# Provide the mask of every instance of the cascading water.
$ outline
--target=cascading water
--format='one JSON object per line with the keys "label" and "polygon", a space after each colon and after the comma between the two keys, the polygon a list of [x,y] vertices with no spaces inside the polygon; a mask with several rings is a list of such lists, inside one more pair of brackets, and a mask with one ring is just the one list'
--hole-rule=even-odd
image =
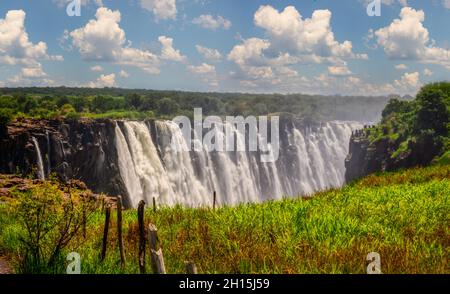
{"label": "cascading water", "polygon": [[47,151],[47,175],[50,175],[51,173],[51,151],[50,147],[51,145],[50,134],[48,130],[46,132]]}
{"label": "cascading water", "polygon": [[32,140],[36,150],[37,161],[38,169],[38,178],[41,180],[45,180],[45,176],[44,167],[42,156],[38,141],[37,140],[35,137],[32,137]]}
{"label": "cascading water", "polygon": [[[154,196],[160,204],[171,206],[177,204],[193,207],[212,205],[213,191],[217,191],[218,204],[236,205],[240,203],[259,202],[271,199],[280,199],[285,196],[307,195],[319,190],[341,186],[345,180],[345,160],[352,131],[361,128],[363,124],[351,122],[329,122],[315,128],[285,128],[279,136],[285,138],[280,147],[280,158],[275,162],[262,163],[258,152],[237,151],[233,152],[208,152],[206,147],[201,151],[188,151],[187,143],[179,126],[175,122],[161,121],[155,123],[154,134],[151,133],[151,127],[144,122],[119,122],[116,126],[116,145],[120,174],[125,184],[131,205],[136,206],[140,200],[145,200],[149,204]],[[234,129],[237,145],[245,143],[245,135]],[[197,133],[194,141],[199,142]],[[219,132],[219,137],[225,136]]]}

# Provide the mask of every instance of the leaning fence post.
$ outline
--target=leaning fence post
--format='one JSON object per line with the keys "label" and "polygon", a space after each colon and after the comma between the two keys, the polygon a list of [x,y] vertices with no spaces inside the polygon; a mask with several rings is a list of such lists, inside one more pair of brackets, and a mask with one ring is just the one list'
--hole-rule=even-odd
{"label": "leaning fence post", "polygon": [[118,239],[118,243],[120,254],[121,262],[121,266],[124,267],[125,265],[125,259],[124,248],[122,232],[122,197],[118,195],[117,200],[117,223]]}
{"label": "leaning fence post", "polygon": [[109,227],[110,221],[110,217],[111,209],[110,205],[106,204],[105,213],[105,220],[103,238],[102,249],[101,256],[101,260],[102,262],[105,258],[107,249],[107,242]]}
{"label": "leaning fence post", "polygon": [[198,274],[197,268],[195,264],[196,263],[190,262],[186,262],[186,270],[187,274],[193,275],[194,274]]}
{"label": "leaning fence post", "polygon": [[153,273],[158,274],[166,274],[166,272],[162,250],[160,246],[158,237],[157,233],[157,229],[155,225],[151,224],[149,224],[149,243],[150,247],[151,259]]}
{"label": "leaning fence post", "polygon": [[146,240],[145,236],[144,215],[145,203],[142,199],[139,203],[138,208],[138,215],[139,235],[139,264],[140,272],[141,274],[145,274],[145,250]]}
{"label": "leaning fence post", "polygon": [[153,197],[153,210],[155,213],[157,209],[156,204],[156,199],[157,198]]}

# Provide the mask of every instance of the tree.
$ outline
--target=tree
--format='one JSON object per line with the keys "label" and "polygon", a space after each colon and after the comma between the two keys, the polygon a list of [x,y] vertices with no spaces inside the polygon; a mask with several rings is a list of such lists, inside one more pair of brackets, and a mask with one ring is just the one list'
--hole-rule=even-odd
{"label": "tree", "polygon": [[38,107],[38,105],[37,100],[33,97],[27,97],[23,106],[23,109],[24,113],[29,113],[34,109]]}
{"label": "tree", "polygon": [[438,135],[447,135],[447,125],[449,122],[449,112],[445,103],[445,96],[443,91],[436,87],[424,87],[420,92],[417,97],[419,107],[415,124],[415,131],[420,132],[423,130],[432,130]]}
{"label": "tree", "polygon": [[83,112],[84,110],[87,106],[87,99],[83,97],[78,96],[72,99],[72,104],[77,112]]}
{"label": "tree", "polygon": [[169,115],[177,113],[179,109],[179,106],[176,102],[169,98],[164,98],[157,102],[159,113],[165,115]]}
{"label": "tree", "polygon": [[57,104],[58,108],[60,108],[64,105],[66,104],[70,104],[70,99],[65,96],[61,96],[56,99],[56,106]]}
{"label": "tree", "polygon": [[140,108],[140,110],[145,111],[149,111],[158,109],[157,108],[157,104],[154,98],[150,96],[145,96],[147,97],[142,98],[142,102]]}
{"label": "tree", "polygon": [[391,114],[398,113],[408,112],[412,110],[411,108],[412,103],[407,101],[401,101],[395,98],[394,99],[390,99],[387,105],[383,111],[382,113],[382,117],[383,119],[387,119]]}
{"label": "tree", "polygon": [[98,112],[105,112],[111,109],[114,102],[114,99],[110,97],[99,95],[98,95],[94,97],[94,98],[91,105],[91,111]]}
{"label": "tree", "polygon": [[72,117],[75,113],[76,115],[76,111],[74,107],[70,104],[66,104],[62,106],[60,110],[60,114],[63,116],[66,116],[70,114]]}
{"label": "tree", "polygon": [[136,110],[140,109],[140,108],[142,104],[142,100],[141,96],[135,93],[124,96],[126,97],[125,98],[125,103],[128,108],[132,108]]}

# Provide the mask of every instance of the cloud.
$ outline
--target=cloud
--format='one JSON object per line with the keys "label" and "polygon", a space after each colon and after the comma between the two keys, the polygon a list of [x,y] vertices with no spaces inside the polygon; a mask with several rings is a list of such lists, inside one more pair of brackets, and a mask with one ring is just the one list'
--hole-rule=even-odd
{"label": "cloud", "polygon": [[345,93],[348,95],[359,95],[363,96],[370,95],[388,95],[392,94],[407,95],[415,95],[422,85],[420,79],[420,75],[417,71],[412,73],[406,73],[389,83],[376,84],[369,81],[365,81],[356,76],[335,76],[327,74],[322,74],[306,82],[299,82],[300,85],[307,91],[315,93],[320,90],[320,93],[331,95],[338,93]]}
{"label": "cloud", "polygon": [[78,48],[80,53],[85,60],[92,61],[119,61],[123,59],[123,51],[128,48],[124,47],[126,40],[126,36],[124,30],[120,28],[119,23],[121,20],[121,15],[119,11],[113,11],[106,8],[99,8],[96,13],[96,19],[90,21],[83,27],[75,30],[70,33],[74,48]]}
{"label": "cloud", "polygon": [[303,18],[298,10],[290,5],[280,12],[271,6],[260,6],[254,15],[254,22],[257,27],[263,28],[266,32],[267,39],[255,38],[241,39],[241,43],[234,46],[228,55],[228,60],[234,62],[238,68],[230,73],[231,78],[246,86],[260,87],[272,86],[271,92],[275,86],[289,87],[287,83],[295,83],[299,80],[306,83],[308,79],[298,76],[298,72],[291,67],[300,64],[315,64],[319,63],[328,65],[329,74],[335,76],[343,76],[352,75],[351,71],[347,66],[346,59],[368,59],[367,55],[354,53],[351,41],[338,42],[335,38],[331,25],[332,13],[328,10],[315,10],[310,18]]}
{"label": "cloud", "polygon": [[222,57],[221,53],[216,49],[211,49],[200,45],[196,45],[196,50],[206,59],[213,61],[220,61]]}
{"label": "cloud", "polygon": [[330,75],[337,76],[344,76],[351,75],[352,73],[348,68],[346,65],[344,66],[332,66],[328,67],[328,72]]}
{"label": "cloud", "polygon": [[406,70],[408,67],[404,64],[397,64],[396,66],[395,64],[395,69],[400,70]]}
{"label": "cloud", "polygon": [[47,76],[49,75],[43,71],[41,63],[30,67],[23,67],[19,73],[8,79],[8,84],[18,86],[47,86],[54,85],[54,81]]}
{"label": "cloud", "polygon": [[47,75],[43,70],[41,66],[37,66],[39,67],[26,68],[22,68],[21,73],[22,77],[27,78],[39,78],[46,77]]}
{"label": "cloud", "polygon": [[176,0],[140,0],[140,3],[141,7],[147,10],[152,12],[155,16],[157,20],[163,20],[172,19],[172,20],[176,19],[177,11],[177,9]]}
{"label": "cloud", "polygon": [[222,28],[226,30],[228,30],[232,25],[231,21],[230,21],[219,15],[219,16],[215,17],[211,15],[200,15],[200,16],[194,19],[193,19],[192,23],[200,26],[203,28],[212,30],[216,30],[220,28]]}
{"label": "cloud", "polygon": [[395,80],[394,83],[395,86],[401,89],[407,90],[411,89],[415,89],[417,90],[420,86],[420,75],[417,71],[413,73],[405,73],[399,80]]}
{"label": "cloud", "polygon": [[97,61],[114,63],[119,65],[123,65],[137,67],[150,74],[159,74],[160,70],[161,60],[185,61],[185,57],[177,50],[172,47],[173,39],[163,36],[159,37],[159,40],[162,45],[162,53],[158,55],[146,50],[142,50],[131,47],[131,42],[127,41],[125,31],[120,27],[121,15],[120,11],[114,11],[102,7],[97,10],[95,19],[90,20],[86,25],[71,32],[70,35],[72,39],[72,47],[77,49],[85,61]]}
{"label": "cloud", "polygon": [[433,75],[434,74],[433,71],[429,70],[431,69],[426,68],[423,70],[423,74],[426,76],[428,76],[428,77]]}
{"label": "cloud", "polygon": [[294,55],[305,54],[311,54],[318,57],[334,59],[343,58],[350,58],[367,59],[367,55],[353,53],[352,43],[348,40],[341,43],[335,40],[334,34],[330,23],[332,15],[331,11],[327,10],[318,10],[314,11],[311,18],[303,18],[300,13],[295,7],[289,6],[280,12],[271,6],[261,6],[255,14],[254,19],[255,25],[264,29],[269,36],[274,50],[284,50]]}
{"label": "cloud", "polygon": [[47,44],[41,41],[35,44],[30,41],[25,26],[26,13],[22,10],[11,10],[6,13],[5,19],[0,19],[0,64],[11,65],[17,65],[22,67],[19,73],[8,79],[8,85],[27,86],[44,86],[51,85],[55,82],[50,79],[44,71],[40,62],[43,60],[52,61],[62,61],[63,57],[59,55],[49,55],[47,51]]}
{"label": "cloud", "polygon": [[161,58],[166,60],[182,62],[186,61],[186,56],[182,55],[179,50],[174,49],[173,46],[173,39],[165,36],[160,36],[158,39],[162,46],[161,54]]}
{"label": "cloud", "polygon": [[378,45],[382,47],[389,58],[395,60],[416,60],[424,63],[439,64],[450,70],[450,50],[440,48],[435,46],[434,42],[430,41],[430,35],[428,30],[423,25],[425,18],[425,13],[421,10],[416,10],[409,7],[403,7],[400,13],[400,18],[395,20],[388,26],[380,29],[375,32],[375,36],[377,40]]}
{"label": "cloud", "polygon": [[130,76],[131,75],[127,72],[123,70],[121,70],[119,75],[121,76],[119,77],[125,78],[129,78]]}
{"label": "cloud", "polygon": [[97,80],[89,83],[88,84],[87,86],[91,88],[99,88],[110,87],[114,87],[116,86],[116,82],[115,81],[116,76],[113,72],[112,74],[106,75],[102,74]]}
{"label": "cloud", "polygon": [[188,68],[192,73],[201,74],[215,74],[216,72],[215,66],[207,64],[208,63],[202,63],[201,65],[197,66],[195,66],[189,65]]}
{"label": "cloud", "polygon": [[0,19],[0,63],[11,65],[23,65],[36,67],[40,67],[39,60],[47,60],[62,61],[64,57],[57,55],[49,55],[47,52],[47,44],[41,41],[34,45],[29,39],[28,33],[26,31],[24,21],[25,23],[26,13],[22,10],[11,10],[6,13],[6,17],[4,19]]}
{"label": "cloud", "polygon": [[200,65],[196,66],[190,65],[187,67],[189,71],[201,77],[202,82],[209,84],[209,86],[214,87],[218,87],[219,83],[215,66],[207,64],[208,63],[203,63]]}
{"label": "cloud", "polygon": [[102,72],[103,70],[103,68],[99,65],[94,66],[90,67],[90,70],[94,72]]}
{"label": "cloud", "polygon": [[445,8],[450,9],[450,0],[442,0],[442,3]]}

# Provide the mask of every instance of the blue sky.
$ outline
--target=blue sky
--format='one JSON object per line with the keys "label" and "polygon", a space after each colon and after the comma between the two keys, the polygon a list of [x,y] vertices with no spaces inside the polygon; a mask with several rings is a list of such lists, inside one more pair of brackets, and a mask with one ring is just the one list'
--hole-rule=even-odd
{"label": "blue sky", "polygon": [[295,1],[225,0],[133,0],[122,1],[102,0],[81,0],[81,16],[68,16],[65,9],[71,0],[1,0],[0,8],[0,86],[69,86],[142,88],[199,91],[338,94],[346,95],[413,94],[426,82],[448,80],[450,68],[450,0],[382,0],[381,17],[368,17],[366,7],[371,0],[299,0]]}

